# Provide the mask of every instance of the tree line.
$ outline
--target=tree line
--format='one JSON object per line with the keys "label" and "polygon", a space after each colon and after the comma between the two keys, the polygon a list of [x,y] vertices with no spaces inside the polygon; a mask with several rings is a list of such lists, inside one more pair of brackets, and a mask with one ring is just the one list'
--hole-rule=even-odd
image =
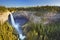
{"label": "tree line", "polygon": [[23,7],[11,7],[9,8],[4,6],[0,6],[0,11],[6,11],[4,10],[15,11],[22,11],[20,10],[25,11],[42,11],[40,12],[45,11],[60,11],[60,7],[58,6],[42,6],[30,7],[25,7],[27,8]]}

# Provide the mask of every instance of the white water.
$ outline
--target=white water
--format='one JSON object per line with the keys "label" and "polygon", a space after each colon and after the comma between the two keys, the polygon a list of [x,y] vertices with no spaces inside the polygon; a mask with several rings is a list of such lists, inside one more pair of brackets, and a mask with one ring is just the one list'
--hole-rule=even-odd
{"label": "white water", "polygon": [[[13,27],[15,28],[19,35],[19,38],[22,40],[24,40],[25,36],[22,35],[21,30],[20,28],[19,30],[19,26],[21,25],[15,23],[14,19],[12,14],[10,14],[11,22]],[[19,39],[18,38],[18,40],[19,40]]]}

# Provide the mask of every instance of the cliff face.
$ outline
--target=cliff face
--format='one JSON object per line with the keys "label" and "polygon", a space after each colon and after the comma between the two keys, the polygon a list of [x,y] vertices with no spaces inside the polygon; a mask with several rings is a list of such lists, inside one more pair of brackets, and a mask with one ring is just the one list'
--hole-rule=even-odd
{"label": "cliff face", "polygon": [[[30,21],[32,21],[32,22],[37,22],[38,23],[41,22],[41,18],[45,20],[42,20],[45,23],[51,22],[60,19],[59,17],[60,17],[60,15],[59,14],[57,15],[57,13],[49,12],[45,14],[42,17],[41,16],[36,16],[36,15],[34,15],[34,12],[29,12],[29,11],[20,11],[20,12],[14,12],[14,16],[17,16],[18,15],[18,17],[23,16],[30,20]],[[7,12],[3,12],[2,14],[0,14],[0,21],[1,21],[1,23],[4,23],[5,21],[8,20],[8,16],[11,12],[8,11]],[[59,16],[58,15],[59,15]],[[58,16],[58,17],[57,17]],[[58,19],[57,18],[58,18]]]}
{"label": "cliff face", "polygon": [[5,22],[7,19],[8,21],[8,15],[11,13],[9,11],[5,11],[7,12],[2,12],[4,13],[0,14],[0,20],[1,24]]}

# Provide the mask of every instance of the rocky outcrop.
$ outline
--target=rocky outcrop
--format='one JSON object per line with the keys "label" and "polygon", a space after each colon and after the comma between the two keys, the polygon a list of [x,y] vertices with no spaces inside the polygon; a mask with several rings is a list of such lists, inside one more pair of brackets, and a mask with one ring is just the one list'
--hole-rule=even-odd
{"label": "rocky outcrop", "polygon": [[8,10],[7,12],[3,12],[1,16],[0,14],[0,20],[1,24],[8,20],[8,16],[10,13]]}
{"label": "rocky outcrop", "polygon": [[44,20],[44,24],[52,23],[57,22],[60,20],[60,14],[59,14],[55,12],[56,13],[50,12],[46,13],[48,14],[44,14],[43,18]]}
{"label": "rocky outcrop", "polygon": [[40,23],[41,19],[40,15],[39,17],[33,14],[36,12],[26,11],[18,11],[20,12],[16,12],[12,13],[14,17],[18,16],[17,17],[23,16],[25,17],[30,21],[36,23]]}
{"label": "rocky outcrop", "polygon": [[[17,12],[13,12],[13,16],[15,17],[16,16],[20,17],[21,16],[27,17],[26,18],[30,20],[28,21],[31,21],[35,23],[42,23],[46,24],[54,21],[58,21],[60,19],[60,15],[55,12],[56,13],[50,12],[46,12],[48,13],[43,14],[43,16],[37,16],[33,14],[37,12],[25,11],[19,11]],[[4,23],[7,19],[8,21],[8,15],[12,12],[7,11],[9,12],[4,12],[1,16],[0,14],[0,19],[1,23]]]}

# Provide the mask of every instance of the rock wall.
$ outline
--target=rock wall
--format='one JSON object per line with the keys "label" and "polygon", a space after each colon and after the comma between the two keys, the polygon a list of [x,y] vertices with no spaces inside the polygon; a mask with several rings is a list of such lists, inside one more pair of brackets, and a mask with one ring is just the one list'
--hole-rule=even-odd
{"label": "rock wall", "polygon": [[0,14],[0,20],[1,24],[4,23],[7,19],[8,21],[8,16],[10,13],[8,10],[7,12],[3,12],[1,16]]}

